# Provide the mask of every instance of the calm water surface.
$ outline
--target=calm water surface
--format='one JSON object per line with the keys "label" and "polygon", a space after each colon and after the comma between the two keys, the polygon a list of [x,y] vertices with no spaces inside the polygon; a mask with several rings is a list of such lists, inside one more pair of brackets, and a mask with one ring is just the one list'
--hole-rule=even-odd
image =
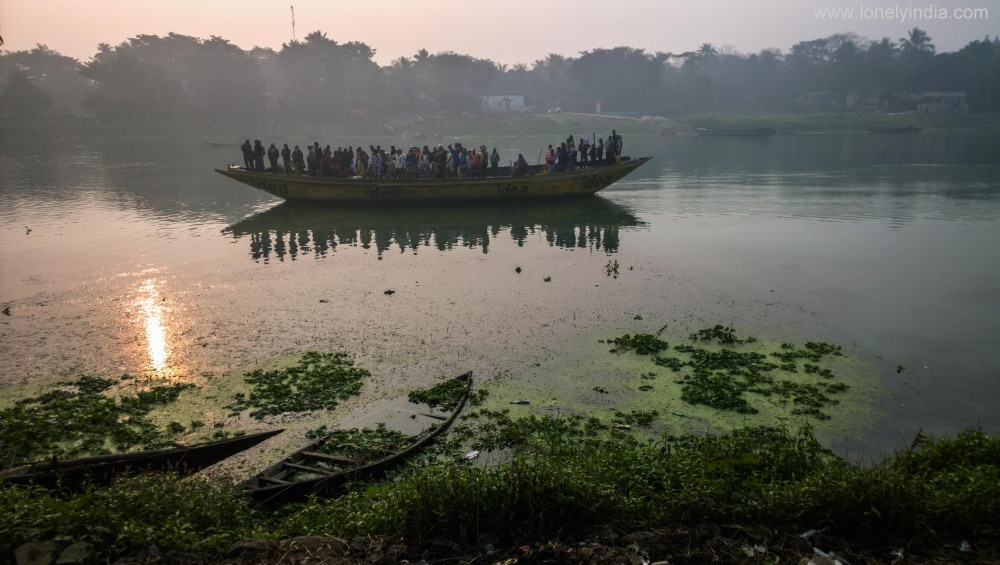
{"label": "calm water surface", "polygon": [[[861,369],[850,398],[824,427],[825,438],[845,450],[877,455],[909,443],[918,431],[943,435],[970,426],[999,430],[1000,299],[1000,136],[988,133],[893,135],[792,135],[763,139],[629,137],[626,131],[626,154],[655,156],[649,164],[595,198],[562,202],[384,208],[293,206],[214,174],[211,169],[239,159],[238,148],[213,149],[192,139],[84,139],[43,142],[0,140],[0,301],[11,315],[0,317],[0,384],[9,392],[62,375],[134,373],[208,384],[228,373],[309,349],[349,351],[375,374],[368,398],[386,397],[470,369],[499,394],[544,398],[550,407],[640,405],[634,390],[618,384],[626,371],[598,340],[627,333],[654,332],[666,323],[672,340],[707,325],[732,322],[742,333],[783,341],[841,343]],[[535,154],[545,138],[486,139],[508,156]],[[619,262],[619,277],[608,277],[606,267]],[[661,412],[684,408],[673,398]],[[611,392],[595,400],[595,383]]]}

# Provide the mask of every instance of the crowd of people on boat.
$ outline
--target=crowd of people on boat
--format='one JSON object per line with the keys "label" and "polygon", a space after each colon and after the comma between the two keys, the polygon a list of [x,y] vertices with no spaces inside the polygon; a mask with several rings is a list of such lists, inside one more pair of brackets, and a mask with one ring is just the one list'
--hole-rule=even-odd
{"label": "crowd of people on boat", "polygon": [[[252,144],[248,138],[241,146],[246,170],[290,175],[344,178],[362,178],[400,180],[442,178],[479,178],[500,176],[500,155],[495,147],[489,152],[484,144],[477,148],[468,148],[457,142],[447,145],[402,148],[394,146],[384,149],[379,145],[364,147],[321,147],[317,141],[307,146],[305,152],[296,144],[292,150],[286,143],[280,150],[273,142],[266,149],[259,139]],[[613,129],[606,144],[602,137],[594,143],[582,136],[577,143],[572,135],[555,146],[550,144],[544,154],[544,165],[533,169],[521,153],[504,173],[510,176],[523,176],[537,172],[543,174],[570,171],[580,168],[616,162],[621,159],[622,137]]]}

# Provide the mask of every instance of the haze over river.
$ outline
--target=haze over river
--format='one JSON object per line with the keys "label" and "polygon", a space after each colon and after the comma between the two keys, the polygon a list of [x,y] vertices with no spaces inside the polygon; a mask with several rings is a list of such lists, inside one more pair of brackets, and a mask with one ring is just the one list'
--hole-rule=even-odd
{"label": "haze over river", "polygon": [[[210,386],[213,380],[309,350],[350,352],[373,376],[368,399],[387,397],[469,370],[499,397],[540,399],[566,409],[644,405],[640,393],[621,383],[629,368],[599,340],[661,329],[672,344],[701,327],[732,323],[740,334],[776,341],[822,341],[840,345],[857,366],[850,391],[823,425],[825,437],[843,452],[877,456],[910,443],[917,433],[944,435],[971,426],[1000,431],[1000,135],[991,132],[781,135],[768,138],[640,137],[621,125],[627,155],[655,157],[635,173],[592,198],[542,203],[419,205],[385,208],[286,204],[211,171],[240,160],[238,147],[212,148],[196,139],[124,139],[0,140],[0,298],[10,315],[0,316],[0,388],[9,398],[24,386],[66,376],[140,374]],[[468,146],[497,145],[505,161],[522,152],[531,161],[552,138],[458,139]],[[688,412],[679,399],[656,398],[644,404],[665,414]],[[406,139],[318,139],[325,144],[410,144]],[[610,394],[594,396],[598,384]],[[608,275],[617,260],[618,277]]]}

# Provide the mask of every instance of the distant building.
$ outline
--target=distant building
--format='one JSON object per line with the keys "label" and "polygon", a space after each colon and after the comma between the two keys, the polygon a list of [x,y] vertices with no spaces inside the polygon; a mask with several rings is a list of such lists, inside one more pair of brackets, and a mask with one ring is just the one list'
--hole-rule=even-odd
{"label": "distant building", "polygon": [[896,112],[917,112],[932,114],[963,114],[969,111],[966,94],[961,91],[895,92],[879,89],[870,91],[853,90],[844,92],[823,91],[806,93],[795,100],[794,107],[801,111],[821,112],[829,111]]}
{"label": "distant building", "polygon": [[523,111],[525,108],[525,99],[524,95],[517,95],[508,94],[504,95],[488,95],[482,97],[483,109],[488,113],[503,113],[517,111]]}
{"label": "distant building", "polygon": [[918,112],[929,114],[966,114],[969,110],[966,93],[962,91],[928,91],[923,93],[918,108]]}

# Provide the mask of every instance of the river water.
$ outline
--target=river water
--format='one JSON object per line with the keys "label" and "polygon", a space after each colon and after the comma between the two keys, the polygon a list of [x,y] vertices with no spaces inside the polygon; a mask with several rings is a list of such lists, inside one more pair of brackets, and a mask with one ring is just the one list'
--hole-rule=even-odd
{"label": "river water", "polygon": [[[781,135],[766,139],[630,136],[626,133],[626,154],[654,156],[652,162],[592,199],[537,203],[413,205],[388,209],[287,204],[211,172],[240,158],[237,147],[214,148],[195,139],[122,138],[43,141],[3,139],[0,143],[0,301],[9,315],[0,316],[0,385],[11,399],[28,387],[70,375],[136,374],[211,387],[215,380],[309,350],[347,351],[374,375],[365,397],[371,402],[469,370],[501,399],[531,398],[554,412],[642,405],[673,414],[687,411],[676,397],[637,401],[634,388],[620,384],[632,368],[609,353],[603,339],[663,328],[672,342],[702,327],[725,323],[764,340],[839,343],[854,363],[851,393],[821,426],[825,438],[843,452],[877,456],[910,443],[917,433],[942,435],[972,426],[1000,430],[1000,346],[1000,136],[992,132]],[[548,139],[524,137],[481,140],[505,154],[533,156]],[[597,384],[610,392],[598,397],[591,392]]]}

